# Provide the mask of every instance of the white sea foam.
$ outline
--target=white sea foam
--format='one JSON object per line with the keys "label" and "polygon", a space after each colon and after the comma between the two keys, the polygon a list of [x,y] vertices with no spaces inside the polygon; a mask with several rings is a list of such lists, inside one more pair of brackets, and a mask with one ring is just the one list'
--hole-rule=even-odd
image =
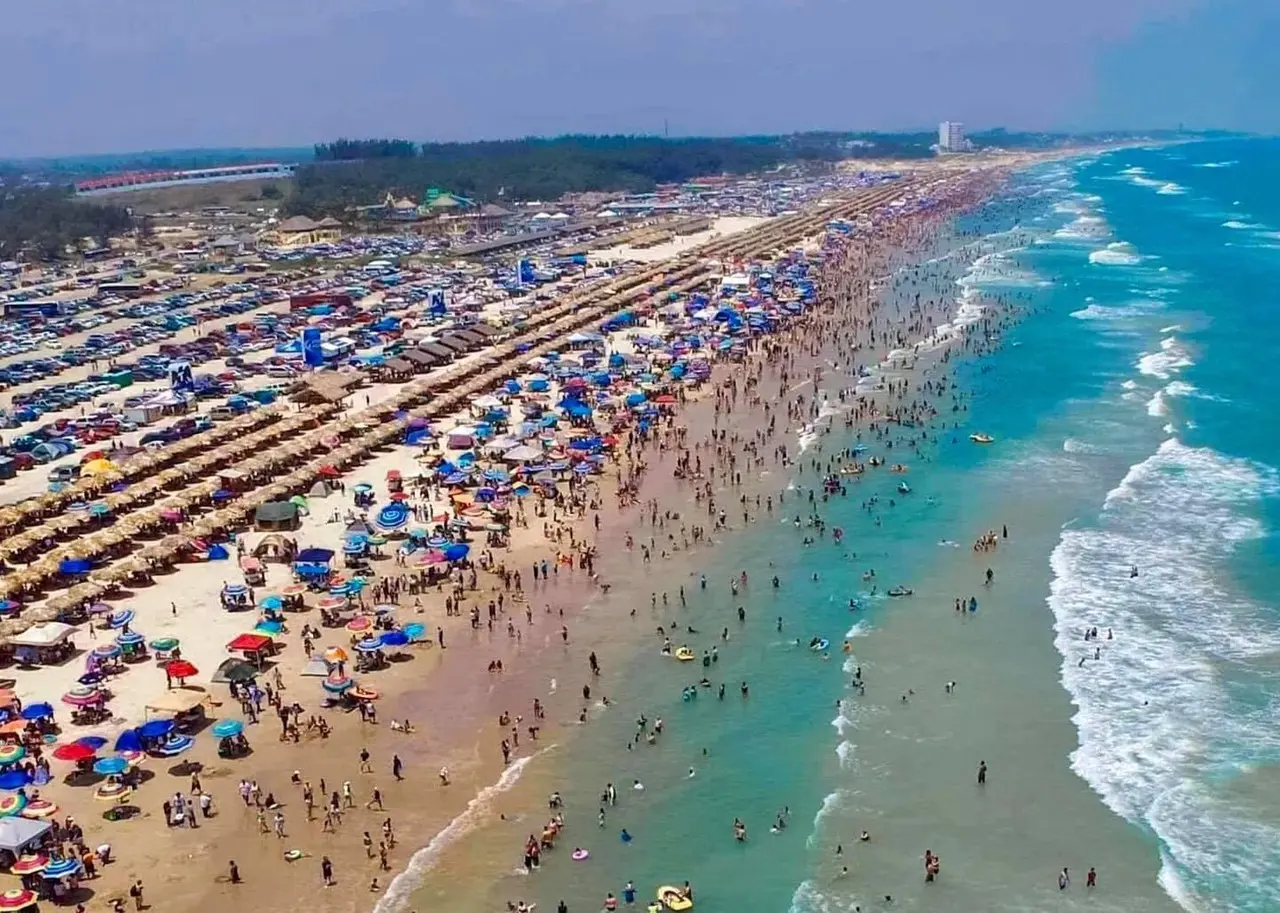
{"label": "white sea foam", "polygon": [[1146,410],[1148,415],[1152,417],[1164,417],[1168,415],[1168,407],[1164,391],[1162,390],[1156,392],[1148,401]]}
{"label": "white sea foam", "polygon": [[[1147,824],[1158,836],[1169,854],[1160,884],[1189,909],[1197,908],[1179,873],[1190,872],[1196,880],[1274,886],[1280,866],[1280,833],[1215,799],[1210,783],[1245,758],[1266,757],[1274,748],[1280,710],[1272,703],[1241,706],[1229,681],[1280,651],[1280,635],[1262,607],[1223,583],[1221,573],[1236,544],[1265,534],[1258,516],[1262,499],[1280,495],[1280,481],[1274,468],[1170,440],[1149,458],[1133,466],[1107,498],[1095,527],[1066,529],[1050,560],[1054,575],[1049,603],[1055,615],[1056,645],[1063,657],[1062,679],[1075,704],[1080,746],[1071,754],[1072,766],[1118,815]],[[1096,625],[1102,633],[1097,642],[1084,642],[1083,631]],[[1141,576],[1130,578],[1128,567],[1138,565]]]}
{"label": "white sea foam", "polygon": [[1084,308],[1071,312],[1070,316],[1075,319],[1087,321],[1113,321],[1147,316],[1159,305],[1130,302],[1125,304],[1108,306],[1094,303],[1089,304]]}
{"label": "white sea foam", "polygon": [[1161,195],[1182,195],[1187,192],[1186,188],[1174,182],[1164,182],[1156,192]]}
{"label": "white sea foam", "polygon": [[1062,447],[1064,451],[1068,453],[1089,454],[1096,454],[1102,452],[1097,445],[1089,443],[1073,438],[1068,437],[1064,439]]}
{"label": "white sea foam", "polygon": [[1189,352],[1175,337],[1169,336],[1161,340],[1160,351],[1142,354],[1137,363],[1137,368],[1142,374],[1164,380],[1170,379],[1173,374],[1184,368],[1194,364]]}
{"label": "white sea foam", "polygon": [[1265,226],[1259,223],[1253,223],[1232,219],[1222,223],[1222,227],[1237,230],[1251,230],[1264,228]]}
{"label": "white sea foam", "polygon": [[1094,264],[1103,265],[1130,266],[1140,263],[1142,258],[1133,245],[1128,242],[1121,241],[1109,243],[1106,247],[1094,251],[1089,254],[1089,261]]}
{"label": "white sea foam", "polygon": [[1227,168],[1231,167],[1237,164],[1237,160],[1227,160],[1225,161],[1218,161],[1214,162],[1198,163],[1193,166],[1194,167],[1210,169]]}
{"label": "white sea foam", "polygon": [[429,843],[413,854],[404,870],[395,876],[388,885],[386,891],[376,904],[372,913],[396,913],[404,907],[413,891],[422,885],[426,876],[446,849],[470,832],[480,826],[494,799],[514,787],[528,764],[535,758],[556,748],[553,743],[530,756],[519,758],[506,767],[496,782],[480,790],[470,801],[464,810],[431,839]]}

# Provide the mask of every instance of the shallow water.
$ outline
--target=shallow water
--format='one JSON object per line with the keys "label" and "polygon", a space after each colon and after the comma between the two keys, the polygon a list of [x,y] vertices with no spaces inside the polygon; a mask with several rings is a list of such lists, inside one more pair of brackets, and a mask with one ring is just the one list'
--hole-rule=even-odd
{"label": "shallow water", "polygon": [[[596,711],[550,766],[531,764],[504,821],[477,836],[461,860],[414,899],[448,909],[499,909],[512,897],[590,911],[632,879],[644,902],[657,884],[693,881],[701,908],[791,910],[808,913],[878,907],[887,893],[902,910],[1273,910],[1280,902],[1276,785],[1277,606],[1267,599],[1275,568],[1276,436],[1258,371],[1275,360],[1275,318],[1260,293],[1280,271],[1280,198],[1262,178],[1280,168],[1276,144],[1250,141],[1131,151],[1037,169],[1020,184],[1018,202],[994,205],[978,221],[991,247],[955,290],[966,303],[1001,295],[1025,313],[995,355],[955,366],[967,411],[940,416],[963,426],[911,461],[911,495],[895,494],[896,476],[872,472],[820,509],[848,538],[802,546],[803,528],[763,522],[681,571],[655,575],[674,602],[666,611],[640,608],[633,631],[616,634],[618,654],[672,618],[703,633],[686,637],[699,653],[717,643],[719,659],[705,674],[728,687],[682,702],[680,690],[704,673],[648,650],[605,674],[617,706]],[[592,852],[579,864],[557,849],[535,875],[511,874],[519,859],[500,860],[547,816],[538,799],[554,788],[565,794],[570,827],[564,841]],[[667,723],[659,746],[629,745],[639,712]],[[916,594],[898,601],[871,597],[860,575],[874,567],[878,589],[909,582]],[[810,437],[808,456],[827,455],[851,442],[842,429]],[[994,553],[974,554],[970,542],[1005,523],[1012,534]],[[597,828],[598,795],[610,780],[621,798]],[[925,884],[921,859],[927,848],[943,859],[939,882]],[[735,599],[726,581],[746,567],[752,584]],[[814,635],[833,641],[829,660],[802,646]],[[955,598],[977,597],[977,612],[954,613]],[[997,437],[990,448],[966,440],[975,429]],[[735,816],[750,828],[745,844],[731,838]],[[769,833],[781,808],[791,810],[785,832]],[[849,687],[854,667],[862,666],[866,695]],[[1098,868],[1099,889],[1085,892],[1084,873]],[[990,765],[987,786],[974,783],[979,760]],[[1056,875],[1066,865],[1073,885],[1060,893]],[[833,650],[847,636],[854,645],[850,660]],[[683,582],[689,606],[674,599]]]}

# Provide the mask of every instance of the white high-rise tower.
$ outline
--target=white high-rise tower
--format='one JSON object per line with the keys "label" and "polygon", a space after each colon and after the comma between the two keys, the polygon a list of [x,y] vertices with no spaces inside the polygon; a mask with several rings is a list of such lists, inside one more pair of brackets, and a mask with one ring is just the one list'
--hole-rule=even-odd
{"label": "white high-rise tower", "polygon": [[959,152],[964,151],[968,148],[964,133],[963,123],[946,121],[941,123],[939,127],[939,137],[938,142],[939,150],[943,152]]}

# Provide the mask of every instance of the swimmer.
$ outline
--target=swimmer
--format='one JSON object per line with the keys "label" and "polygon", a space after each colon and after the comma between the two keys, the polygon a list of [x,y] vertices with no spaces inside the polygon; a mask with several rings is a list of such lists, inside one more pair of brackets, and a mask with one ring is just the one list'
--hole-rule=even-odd
{"label": "swimmer", "polygon": [[692,767],[690,767],[688,773],[688,778],[693,779],[696,775],[696,770]]}
{"label": "swimmer", "polygon": [[643,791],[645,788],[643,784],[638,779],[633,782],[633,790],[638,791]]}

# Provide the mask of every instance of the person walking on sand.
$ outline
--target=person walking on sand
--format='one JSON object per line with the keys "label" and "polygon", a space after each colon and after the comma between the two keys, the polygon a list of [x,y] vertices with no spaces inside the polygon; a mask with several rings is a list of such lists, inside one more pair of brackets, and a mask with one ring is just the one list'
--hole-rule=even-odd
{"label": "person walking on sand", "polygon": [[333,865],[331,861],[327,856],[323,856],[321,862],[321,868],[323,883],[325,887],[329,887],[335,884],[333,877]]}

